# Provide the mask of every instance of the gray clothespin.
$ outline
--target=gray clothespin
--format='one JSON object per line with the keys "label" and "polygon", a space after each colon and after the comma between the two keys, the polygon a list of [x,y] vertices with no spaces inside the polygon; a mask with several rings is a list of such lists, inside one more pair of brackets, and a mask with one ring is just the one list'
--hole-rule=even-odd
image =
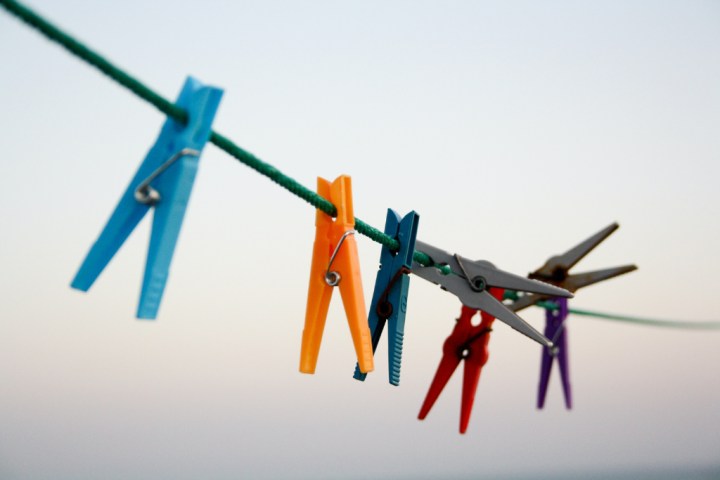
{"label": "gray clothespin", "polygon": [[[438,285],[445,290],[457,296],[464,306],[484,311],[544,346],[551,346],[552,342],[501,302],[494,298],[487,290],[492,287],[536,293],[550,297],[572,297],[571,293],[563,289],[538,281],[529,279],[497,269],[492,263],[483,260],[473,261],[456,254],[452,254],[417,240],[416,249],[428,255],[433,263],[429,266],[424,266],[416,262],[413,263],[412,273]],[[445,274],[439,267],[448,266],[452,273]]]}

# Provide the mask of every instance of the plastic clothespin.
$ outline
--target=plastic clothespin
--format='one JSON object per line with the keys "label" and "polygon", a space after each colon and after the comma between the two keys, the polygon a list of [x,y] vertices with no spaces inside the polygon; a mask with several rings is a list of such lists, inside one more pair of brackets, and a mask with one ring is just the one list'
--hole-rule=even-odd
{"label": "plastic clothespin", "polygon": [[[528,275],[529,278],[539,280],[568,290],[573,293],[580,289],[633,271],[638,268],[633,264],[581,273],[569,273],[574,266],[619,228],[618,223],[612,223],[564,253],[549,258],[544,265]],[[566,408],[572,408],[572,399],[569,375],[566,328],[568,309],[567,300],[543,293],[519,295],[512,304],[508,305],[510,309],[516,312],[542,301],[550,299],[559,307],[555,310],[547,310],[545,334],[555,346],[544,346],[541,355],[541,370],[537,401],[537,408],[542,409],[544,405],[553,358],[558,358]]]}
{"label": "plastic clothespin", "polygon": [[361,372],[365,373],[373,370],[372,342],[367,322],[357,247],[354,237],[354,220],[352,199],[351,178],[342,174],[331,183],[327,180],[318,177],[318,194],[333,203],[337,210],[337,216],[335,220],[320,210],[316,212],[316,233],[313,251],[308,294],[308,298],[301,349],[300,372],[313,374],[315,370],[333,287],[339,287]]}
{"label": "plastic clothespin", "polygon": [[[464,435],[468,426],[482,369],[489,357],[488,346],[493,323],[495,318],[487,312],[481,311],[481,323],[476,326],[472,325],[472,318],[478,310],[467,306],[463,304],[460,316],[452,332],[443,345],[443,355],[418,416],[421,421],[425,418],[461,361],[465,362],[464,367],[460,422],[459,431]],[[502,288],[489,288],[489,293],[497,300],[502,300],[504,292]]]}
{"label": "plastic clothespin", "polygon": [[[486,312],[544,346],[553,346],[549,340],[487,291],[492,287],[562,297],[569,297],[573,295],[563,289],[539,281],[526,279],[498,269],[492,263],[482,260],[472,261],[459,255],[450,253],[418,240],[415,245],[418,250],[428,255],[432,264],[426,267],[414,261],[412,273],[438,285],[443,289],[457,296],[463,305]],[[450,268],[451,273],[445,274],[438,267],[445,266]]]}
{"label": "plastic clothespin", "polygon": [[[393,385],[399,385],[406,310],[410,280],[409,275],[412,264],[419,219],[418,213],[411,211],[401,219],[393,209],[388,209],[384,233],[396,239],[401,246],[394,253],[386,246],[381,247],[380,268],[378,272],[368,318],[368,322],[372,337],[372,348],[375,353],[386,322],[388,324],[388,343],[389,382]],[[359,365],[355,366],[354,379],[365,381],[366,374],[360,371]]]}
{"label": "plastic clothespin", "polygon": [[[573,293],[580,289],[633,271],[638,268],[634,265],[626,265],[576,274],[568,271],[620,227],[617,223],[613,223],[593,235],[574,247],[562,254],[551,257],[544,265],[528,275],[528,278],[545,282],[565,289]],[[542,301],[555,296],[544,292],[521,296],[508,307],[516,312]]]}
{"label": "plastic clothespin", "polygon": [[566,408],[572,409],[572,398],[569,371],[567,344],[567,328],[565,324],[568,314],[568,303],[566,298],[556,298],[551,301],[557,305],[557,309],[549,309],[545,310],[546,326],[544,333],[547,337],[552,339],[553,348],[543,348],[541,355],[541,366],[537,402],[537,408],[541,410],[544,406],[553,361],[557,358],[559,367]]}
{"label": "plastic clothespin", "polygon": [[155,319],[165,287],[172,258],[197,171],[201,152],[211,133],[211,126],[223,93],[221,89],[204,85],[192,77],[188,77],[175,104],[188,112],[187,125],[168,117],[164,124],[157,140],[144,159],[103,230],[86,257],[71,284],[73,288],[84,291],[88,290],[147,212],[154,207],[154,216],[146,266],[137,314],[140,319]]}

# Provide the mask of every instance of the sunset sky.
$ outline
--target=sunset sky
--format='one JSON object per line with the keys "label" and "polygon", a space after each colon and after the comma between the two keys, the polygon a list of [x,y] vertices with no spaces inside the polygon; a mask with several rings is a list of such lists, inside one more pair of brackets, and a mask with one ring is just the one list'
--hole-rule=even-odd
{"label": "sunset sky", "polygon": [[[535,409],[541,347],[497,321],[468,433],[458,434],[462,374],[457,371],[425,421],[416,418],[461,306],[455,297],[414,275],[411,280],[400,387],[387,384],[387,341],[384,335],[375,359],[376,369],[363,384],[352,379],[355,355],[338,291],[333,296],[315,376],[299,374],[298,364],[314,230],[314,208],[209,144],[205,149],[157,321],[134,319],[151,225],[146,218],[87,294],[70,289],[69,282],[164,123],[164,115],[0,9],[0,270],[0,479],[472,478],[541,478],[555,475],[676,474],[676,478],[717,478],[720,472],[720,331],[686,331],[637,326],[578,316],[567,321],[575,409],[565,411],[557,371],[553,371],[545,410]],[[720,281],[720,3],[711,1],[509,1],[366,1],[360,2],[27,0],[32,7],[173,101],[188,74],[226,90],[213,128],[312,189],[319,176],[352,175],[355,216],[382,229],[387,207],[420,214],[420,240],[523,276],[615,220],[622,227],[575,268],[579,271],[635,263],[640,270],[579,292],[570,307],[681,321],[718,320]],[[371,297],[381,246],[360,235],[357,239],[367,304]],[[541,309],[521,312],[539,330],[545,324]]]}

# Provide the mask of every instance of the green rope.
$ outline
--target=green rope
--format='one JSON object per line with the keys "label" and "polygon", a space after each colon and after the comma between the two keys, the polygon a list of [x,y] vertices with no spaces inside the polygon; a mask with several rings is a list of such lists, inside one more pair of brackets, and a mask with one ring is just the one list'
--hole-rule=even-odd
{"label": "green rope", "polygon": [[[568,312],[573,314],[635,324],[668,328],[708,330],[720,329],[720,322],[716,321],[686,321],[664,320],[645,318],[604,313],[581,309],[569,308]],[[536,306],[549,310],[557,310],[557,306],[554,302],[548,301],[539,301]]]}
{"label": "green rope", "polygon": [[[49,22],[27,7],[13,0],[0,0],[0,5],[24,22],[84,61],[94,66],[107,76],[154,106],[163,113],[179,122],[185,123],[187,119],[187,112],[166,99],[126,72],[114,65],[104,57]],[[336,207],[329,201],[269,164],[264,162],[245,150],[223,135],[214,131],[210,135],[209,141],[238,160],[328,215],[336,216],[337,212]],[[355,228],[360,233],[392,250],[397,250],[400,246],[398,241],[359,219],[355,217]],[[413,257],[418,262],[424,265],[431,265],[431,260],[424,252],[415,251]],[[446,274],[451,272],[448,266],[438,267]]]}
{"label": "green rope", "polygon": [[58,43],[70,52],[97,68],[106,75],[156,107],[162,112],[176,120],[184,123],[187,119],[187,113],[182,109],[153,91],[141,82],[117,67],[104,58],[41,17],[30,9],[19,3],[12,0],[0,0],[0,5],[12,14],[53,41]]}
{"label": "green rope", "polygon": [[[213,131],[211,133],[209,141],[224,151],[237,159],[242,163],[268,178],[327,214],[333,216],[337,214],[335,206],[329,201],[301,184],[295,180],[285,175],[275,167],[264,162],[240,147],[223,135]],[[396,240],[388,237],[391,242],[395,241],[395,248],[399,247]]]}
{"label": "green rope", "polygon": [[[720,329],[720,322],[716,321],[680,321],[655,319],[618,315],[592,311],[581,309],[569,308],[568,312],[573,314],[599,318],[642,325],[663,327],[668,328],[691,329],[705,330],[710,329]],[[558,306],[553,301],[539,301],[534,305],[547,310],[557,310]],[[515,301],[519,300],[520,296],[518,292],[513,290],[505,290],[503,299]]]}
{"label": "green rope", "polygon": [[683,321],[661,320],[604,313],[578,309],[569,309],[569,313],[580,315],[600,318],[609,320],[618,321],[643,325],[671,328],[704,330],[715,329],[720,329],[720,322],[714,321]]}
{"label": "green rope", "polygon": [[508,299],[513,301],[517,301],[520,297],[517,291],[506,289],[504,293],[503,299]]}

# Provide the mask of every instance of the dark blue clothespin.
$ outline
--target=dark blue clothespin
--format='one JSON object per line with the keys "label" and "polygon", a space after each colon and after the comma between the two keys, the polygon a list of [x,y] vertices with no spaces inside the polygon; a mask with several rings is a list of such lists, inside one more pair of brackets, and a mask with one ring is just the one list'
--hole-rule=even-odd
{"label": "dark blue clothespin", "polygon": [[[398,240],[400,247],[398,251],[392,253],[388,247],[383,246],[380,259],[380,268],[378,272],[368,319],[372,340],[373,352],[375,352],[385,324],[388,323],[389,356],[389,382],[393,385],[399,385],[405,318],[410,279],[409,275],[412,264],[419,219],[418,213],[411,211],[401,219],[393,209],[388,209],[384,233]],[[357,364],[353,378],[364,381],[367,374],[360,371]]]}
{"label": "dark blue clothespin", "polygon": [[157,140],[145,158],[100,235],[86,257],[71,284],[73,288],[84,291],[88,290],[137,225],[151,208],[155,209],[145,272],[137,314],[137,318],[150,319],[156,318],[173,254],[198,168],[200,154],[211,133],[211,126],[223,93],[221,89],[204,85],[192,77],[188,77],[176,102],[188,115],[186,125],[168,117]]}

